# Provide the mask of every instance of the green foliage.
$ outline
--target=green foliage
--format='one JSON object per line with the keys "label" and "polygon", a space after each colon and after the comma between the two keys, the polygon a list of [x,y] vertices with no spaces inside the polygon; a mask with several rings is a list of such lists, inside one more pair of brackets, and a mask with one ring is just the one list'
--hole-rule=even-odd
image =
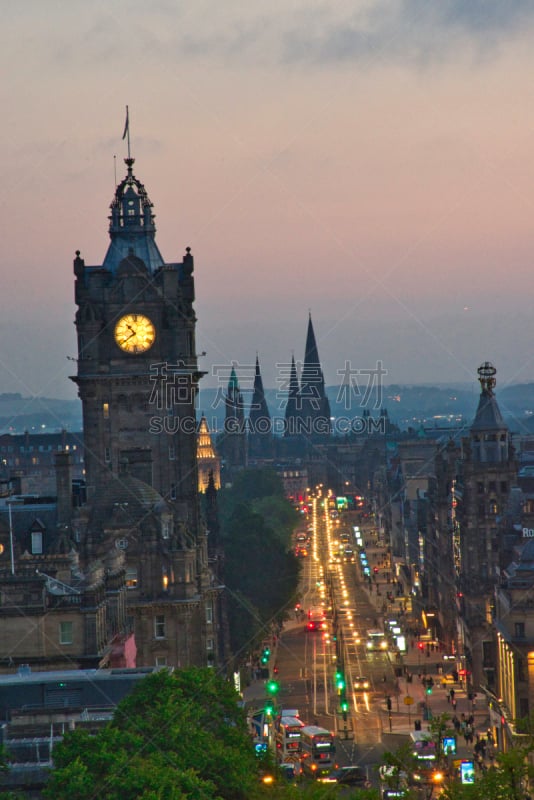
{"label": "green foliage", "polygon": [[441,796],[444,800],[524,800],[527,785],[534,780],[534,768],[529,761],[529,757],[534,751],[534,745],[528,744],[527,746],[514,748],[497,756],[494,768],[488,769],[483,773],[477,770],[474,785],[463,786],[458,780],[448,785],[444,790]]}
{"label": "green foliage", "polygon": [[111,723],[95,736],[78,730],[68,734],[54,752],[55,767],[45,793],[50,800],[82,800],[98,797],[114,800],[180,800],[184,798],[242,800],[255,797],[259,784],[258,763],[252,748],[243,713],[237,704],[237,696],[232,686],[209,670],[192,668],[173,673],[163,670],[147,677],[119,705]]}
{"label": "green foliage", "polygon": [[272,470],[251,470],[239,473],[231,489],[223,490],[220,495],[221,531],[225,554],[225,583],[228,593],[228,607],[232,652],[237,653],[257,638],[260,630],[275,618],[281,619],[287,606],[292,603],[298,582],[300,564],[292,551],[291,536],[298,522],[298,514],[283,494],[281,479]]}

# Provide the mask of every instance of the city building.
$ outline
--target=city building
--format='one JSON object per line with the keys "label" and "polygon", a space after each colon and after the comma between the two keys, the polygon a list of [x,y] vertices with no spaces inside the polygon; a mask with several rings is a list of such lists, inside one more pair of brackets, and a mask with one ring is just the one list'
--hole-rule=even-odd
{"label": "city building", "polygon": [[[111,205],[109,246],[102,265],[87,266],[77,251],[74,263],[78,355],[75,381],[81,399],[84,425],[83,442],[63,433],[60,438],[2,437],[1,453],[7,474],[1,488],[7,502],[0,509],[0,671],[9,671],[23,663],[37,670],[89,668],[218,665],[220,636],[217,606],[223,587],[208,565],[207,533],[199,507],[196,399],[200,376],[195,348],[194,261],[189,247],[181,262],[165,263],[156,244],[153,208],[144,186],[133,174],[134,159],[128,157],[126,177],[118,185]],[[21,494],[23,474],[34,467],[50,469],[53,458],[56,487],[50,496]]]}

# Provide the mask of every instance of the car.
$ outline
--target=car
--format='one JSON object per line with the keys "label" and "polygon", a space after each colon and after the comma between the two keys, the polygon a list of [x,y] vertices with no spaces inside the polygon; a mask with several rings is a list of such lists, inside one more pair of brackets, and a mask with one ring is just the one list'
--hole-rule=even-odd
{"label": "car", "polygon": [[368,691],[371,689],[371,683],[369,679],[361,676],[353,679],[353,688],[355,692]]}
{"label": "car", "polygon": [[318,779],[325,783],[335,783],[339,785],[343,785],[365,787],[369,787],[370,785],[365,769],[360,766],[344,766],[336,769],[326,775]]}

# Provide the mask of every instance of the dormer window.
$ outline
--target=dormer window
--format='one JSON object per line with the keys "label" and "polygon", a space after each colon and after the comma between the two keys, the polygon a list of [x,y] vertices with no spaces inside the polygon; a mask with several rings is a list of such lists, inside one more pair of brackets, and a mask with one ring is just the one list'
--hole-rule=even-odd
{"label": "dormer window", "polygon": [[31,550],[32,554],[37,555],[41,555],[43,552],[43,538],[42,531],[31,531]]}

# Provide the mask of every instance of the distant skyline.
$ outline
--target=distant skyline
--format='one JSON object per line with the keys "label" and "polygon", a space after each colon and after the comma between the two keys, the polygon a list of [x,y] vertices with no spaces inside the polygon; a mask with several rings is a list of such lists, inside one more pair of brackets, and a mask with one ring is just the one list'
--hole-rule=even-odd
{"label": "distant skyline", "polygon": [[77,390],[68,377],[76,372],[72,259],[77,248],[88,265],[101,264],[108,246],[107,219],[116,181],[125,176],[124,107],[129,104],[134,170],[155,206],[158,245],[166,262],[180,260],[187,245],[195,256],[197,343],[206,386],[215,386],[214,364],[253,364],[258,351],[266,386],[277,386],[278,365],[302,357],[310,308],[327,385],[339,383],[346,361],[358,369],[372,369],[379,360],[387,371],[385,383],[474,383],[478,364],[489,359],[497,368],[497,391],[507,384],[534,381],[534,88],[534,3],[509,0],[365,0],[332,4],[324,0],[250,4],[240,0],[179,4],[174,0],[49,3],[29,0],[3,8],[0,60],[6,79],[0,88],[4,122],[0,131],[2,192],[0,391],[72,399]]}

